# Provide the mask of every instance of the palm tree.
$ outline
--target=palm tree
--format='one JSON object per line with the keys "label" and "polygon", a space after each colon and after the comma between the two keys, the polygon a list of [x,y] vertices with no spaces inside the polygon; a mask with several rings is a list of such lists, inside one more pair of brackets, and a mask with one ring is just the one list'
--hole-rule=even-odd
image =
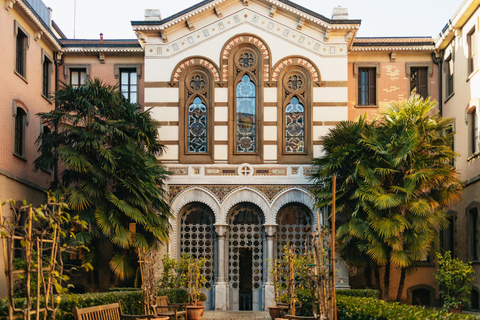
{"label": "palm tree", "polygon": [[[168,220],[171,216],[164,188],[164,183],[168,173],[158,162],[155,156],[164,150],[158,139],[157,123],[153,121],[148,111],[142,113],[137,105],[131,104],[113,87],[96,79],[77,89],[66,85],[56,93],[57,108],[51,112],[39,114],[44,124],[51,129],[40,136],[38,140],[40,155],[35,161],[36,168],[52,167],[57,158],[63,168],[60,181],[53,181],[51,188],[64,196],[71,209],[90,225],[88,232],[77,234],[77,240],[91,246],[108,240],[115,248],[113,258],[110,262],[111,269],[121,280],[133,276],[134,270],[129,262],[128,251],[134,248],[146,249],[167,241],[170,227]],[[94,260],[97,250],[93,250],[87,257]]]}
{"label": "palm tree", "polygon": [[[357,149],[362,149],[362,155],[351,158],[337,157],[326,148],[326,157],[333,157],[328,162],[335,163],[346,162],[336,167],[352,165],[350,171],[356,172],[355,179],[347,191],[340,187],[341,192],[352,194],[349,199],[336,198],[341,201],[348,200],[350,208],[355,203],[355,210],[347,212],[349,219],[346,225],[340,227],[339,234],[344,238],[351,237],[355,238],[354,244],[371,259],[374,264],[384,266],[383,299],[389,299],[390,273],[391,265],[401,269],[401,277],[396,300],[400,300],[407,270],[415,267],[417,262],[430,253],[439,231],[447,225],[444,209],[458,201],[460,196],[461,183],[454,168],[449,164],[457,156],[450,148],[453,135],[446,133],[451,120],[442,118],[437,114],[431,114],[436,102],[414,96],[405,102],[393,105],[379,120],[370,125],[364,125],[357,141]],[[328,179],[321,166],[313,178],[317,181]],[[323,205],[328,198],[326,194],[316,192],[320,199],[319,204]],[[321,165],[326,160],[314,162]]]}

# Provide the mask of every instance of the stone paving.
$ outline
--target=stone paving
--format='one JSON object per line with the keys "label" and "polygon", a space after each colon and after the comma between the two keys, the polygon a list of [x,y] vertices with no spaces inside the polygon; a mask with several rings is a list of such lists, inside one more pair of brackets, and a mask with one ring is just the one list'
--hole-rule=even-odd
{"label": "stone paving", "polygon": [[205,311],[202,318],[204,320],[270,320],[269,311]]}

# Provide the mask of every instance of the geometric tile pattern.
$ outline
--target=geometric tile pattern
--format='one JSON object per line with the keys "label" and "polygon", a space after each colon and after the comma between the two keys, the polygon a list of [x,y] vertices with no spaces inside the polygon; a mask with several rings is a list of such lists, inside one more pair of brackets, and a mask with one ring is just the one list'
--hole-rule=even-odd
{"label": "geometric tile pattern", "polygon": [[344,43],[326,43],[322,40],[310,36],[294,28],[291,28],[270,18],[253,11],[247,7],[237,12],[219,19],[212,23],[202,28],[196,29],[185,36],[168,42],[164,44],[148,44],[145,53],[145,57],[170,57],[182,52],[231,29],[241,24],[247,23],[285,40],[296,46],[301,47],[322,56],[347,56],[347,45]]}

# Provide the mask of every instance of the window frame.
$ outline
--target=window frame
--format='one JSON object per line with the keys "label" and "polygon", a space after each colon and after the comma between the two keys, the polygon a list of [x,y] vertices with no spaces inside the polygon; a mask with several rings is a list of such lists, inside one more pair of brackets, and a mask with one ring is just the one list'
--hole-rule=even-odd
{"label": "window frame", "polygon": [[453,55],[451,54],[450,53],[444,61],[445,83],[445,100],[448,100],[454,93],[454,62]]}
{"label": "window frame", "polygon": [[89,64],[65,64],[64,67],[64,73],[65,83],[71,85],[71,71],[74,70],[79,70],[84,69],[86,74],[86,76],[87,82],[90,78],[91,70],[91,65]]}
{"label": "window frame", "polygon": [[477,61],[477,33],[476,26],[475,26],[470,29],[466,36],[467,49],[468,53],[467,60],[467,74],[469,78],[478,68]]}
{"label": "window frame", "polygon": [[[119,86],[119,90],[130,103],[138,103],[138,80],[138,76],[136,72],[136,69],[126,68],[122,68],[120,69]],[[133,92],[131,89],[133,85],[130,81],[131,81],[131,74],[135,74],[137,81],[134,85],[135,87],[136,98],[135,101],[132,101],[130,96]],[[122,86],[126,85],[122,83],[122,74],[125,74],[123,73],[128,73],[128,84],[126,84],[128,88],[128,91],[124,92],[122,88]],[[125,96],[125,93],[127,93],[127,96]]]}
{"label": "window frame", "polygon": [[[355,108],[374,108],[379,107],[379,91],[378,80],[381,76],[380,71],[380,63],[376,62],[355,62],[353,68],[353,74],[355,79],[355,102],[356,100]],[[375,88],[373,93],[375,100],[375,104],[361,104],[360,98],[361,90],[359,90],[361,83],[361,71],[367,69],[372,70],[375,81]]]}
{"label": "window frame", "polygon": [[[411,77],[412,73],[412,69],[426,68],[427,70],[427,75],[426,79],[427,85],[427,96],[431,96],[431,80],[430,80],[433,76],[433,63],[431,62],[424,62],[418,61],[420,62],[407,62],[405,65],[406,76],[408,83],[408,88],[410,88]],[[411,90],[408,91],[409,97],[411,94]]]}
{"label": "window frame", "polygon": [[42,57],[41,61],[42,65],[42,96],[46,99],[51,103],[51,96],[50,96],[52,89],[52,75],[54,71],[53,66],[53,60],[42,48]]}
{"label": "window frame", "polygon": [[117,80],[117,84],[119,88],[119,91],[122,92],[121,89],[121,73],[125,70],[134,70],[137,75],[137,99],[136,103],[140,103],[140,95],[142,92],[142,90],[140,90],[140,82],[142,75],[142,64],[115,64],[114,67],[114,75]]}
{"label": "window frame", "polygon": [[[292,65],[283,69],[279,75],[277,83],[277,142],[277,162],[285,164],[311,163],[313,159],[313,150],[312,135],[313,121],[311,104],[312,106],[313,88],[312,76],[306,69],[299,65]],[[305,150],[301,153],[289,153],[285,151],[286,143],[285,130],[286,132],[285,113],[285,109],[293,97],[297,97],[304,108],[304,138]],[[300,73],[305,78],[305,85],[302,90],[296,91],[290,90],[284,86],[290,74]]]}
{"label": "window frame", "polygon": [[[27,80],[27,53],[29,49],[30,42],[30,38],[28,33],[15,19],[14,22],[15,53],[14,57],[15,61],[14,68],[14,73],[16,74],[26,82]],[[18,45],[19,43],[19,39],[21,39],[22,48],[20,53],[19,51]]]}
{"label": "window frame", "polygon": [[477,104],[471,101],[466,109],[465,120],[467,126],[468,152],[470,156],[469,159],[470,159],[480,154],[480,148],[479,144],[480,142],[479,137],[480,139],[479,132],[479,108]]}
{"label": "window frame", "polygon": [[[467,253],[468,261],[474,262],[479,260],[479,253],[480,255],[479,246],[479,211],[480,203],[473,202],[465,209],[467,220],[467,232],[468,240]],[[472,214],[476,214],[476,225],[472,224],[470,218]]]}
{"label": "window frame", "polygon": [[13,130],[13,154],[17,157],[23,160],[27,161],[26,152],[27,134],[26,130],[29,123],[29,112],[25,105],[20,100],[13,100],[13,119],[14,123]]}
{"label": "window frame", "polygon": [[[185,70],[180,74],[179,85],[179,90],[180,94],[179,105],[179,162],[185,164],[209,164],[213,163],[214,147],[214,89],[215,85],[213,76],[208,69],[200,65],[195,65]],[[188,109],[197,95],[200,96],[207,109],[207,153],[196,153],[188,152]],[[204,75],[207,83],[205,90],[202,90],[201,93],[188,90],[187,85],[191,78],[198,74]]]}
{"label": "window frame", "polygon": [[[262,52],[255,45],[248,43],[241,43],[232,48],[229,55],[228,69],[229,79],[229,125],[229,138],[228,142],[229,146],[228,163],[233,164],[241,164],[243,163],[258,164],[263,162],[263,148],[264,150],[263,133],[264,127],[262,126],[263,118],[263,93],[264,89],[263,72],[264,65],[269,64],[263,57]],[[255,122],[256,126],[256,153],[241,153],[236,151],[236,126],[236,102],[237,98],[236,94],[237,86],[246,74],[250,77],[251,81],[255,84],[256,95],[255,100],[256,114],[256,118]],[[237,62],[237,55],[249,51],[255,54],[255,64],[252,68],[242,69]]]}

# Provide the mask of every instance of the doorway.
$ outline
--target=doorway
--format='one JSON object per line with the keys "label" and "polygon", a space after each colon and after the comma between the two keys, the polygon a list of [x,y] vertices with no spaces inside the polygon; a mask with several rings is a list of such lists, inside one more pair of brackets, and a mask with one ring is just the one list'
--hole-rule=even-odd
{"label": "doorway", "polygon": [[239,275],[239,310],[252,311],[252,274],[252,252],[251,248],[240,248],[239,251],[240,262]]}

